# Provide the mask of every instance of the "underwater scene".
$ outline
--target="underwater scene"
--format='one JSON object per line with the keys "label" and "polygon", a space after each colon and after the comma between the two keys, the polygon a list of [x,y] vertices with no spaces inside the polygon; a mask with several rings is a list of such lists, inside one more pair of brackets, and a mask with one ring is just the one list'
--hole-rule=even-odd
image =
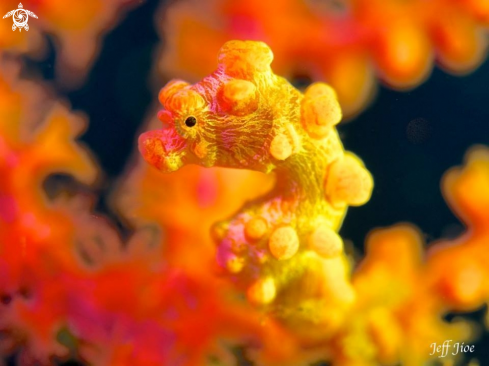
{"label": "underwater scene", "polygon": [[489,59],[489,0],[24,0],[0,0],[0,44],[0,366],[489,366]]}

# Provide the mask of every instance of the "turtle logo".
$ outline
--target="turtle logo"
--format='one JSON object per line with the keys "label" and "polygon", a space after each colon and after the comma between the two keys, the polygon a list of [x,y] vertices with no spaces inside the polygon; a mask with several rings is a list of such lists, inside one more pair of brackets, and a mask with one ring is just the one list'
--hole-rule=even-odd
{"label": "turtle logo", "polygon": [[35,18],[39,18],[33,12],[23,9],[23,5],[19,2],[18,9],[10,11],[10,12],[3,16],[3,20],[4,19],[11,16],[13,17],[13,23],[12,30],[15,31],[18,27],[19,31],[21,31],[23,27],[27,32],[29,30],[28,21],[29,15]]}

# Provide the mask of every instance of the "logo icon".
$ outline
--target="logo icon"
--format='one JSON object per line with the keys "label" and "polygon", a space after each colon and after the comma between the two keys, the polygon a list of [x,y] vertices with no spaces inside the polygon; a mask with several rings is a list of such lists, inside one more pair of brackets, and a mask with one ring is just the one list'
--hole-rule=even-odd
{"label": "logo icon", "polygon": [[27,32],[29,30],[28,21],[29,15],[35,18],[39,18],[33,12],[23,9],[23,5],[19,2],[18,9],[8,12],[3,18],[4,19],[11,16],[13,17],[13,23],[12,30],[15,31],[18,27],[19,31],[21,31],[23,27]]}

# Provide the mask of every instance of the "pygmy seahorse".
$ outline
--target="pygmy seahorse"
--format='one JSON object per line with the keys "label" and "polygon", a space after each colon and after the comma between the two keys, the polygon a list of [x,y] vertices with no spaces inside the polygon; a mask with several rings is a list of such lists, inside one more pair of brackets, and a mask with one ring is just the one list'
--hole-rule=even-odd
{"label": "pygmy seahorse", "polygon": [[272,310],[283,317],[298,315],[318,323],[328,316],[336,318],[325,310],[351,304],[354,294],[347,278],[348,270],[343,252],[343,243],[337,232],[349,205],[363,205],[370,197],[373,185],[372,177],[358,157],[344,151],[335,126],[341,120],[342,114],[333,89],[325,83],[313,83],[303,94],[281,77],[274,74],[271,69],[273,54],[267,45],[261,42],[243,41],[229,41],[220,50],[217,70],[194,85],[178,80],[171,81],[160,92],[159,99],[165,109],[157,115],[166,128],[141,134],[138,148],[148,162],[164,172],[172,172],[187,164],[197,164],[207,167],[227,167],[275,173],[277,178],[275,188],[264,197],[247,204],[234,216],[216,225],[213,232],[217,245],[217,261],[233,279],[245,289],[249,301]]}

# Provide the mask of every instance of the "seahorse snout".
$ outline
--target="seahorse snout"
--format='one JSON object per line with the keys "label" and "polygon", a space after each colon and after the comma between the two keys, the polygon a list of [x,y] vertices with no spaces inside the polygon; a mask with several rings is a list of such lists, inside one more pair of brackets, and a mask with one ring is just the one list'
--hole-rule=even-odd
{"label": "seahorse snout", "polygon": [[183,159],[186,154],[186,140],[181,137],[173,128],[164,129],[146,132],[140,135],[138,143],[139,151],[147,162],[162,171],[167,173],[176,171],[184,165]]}

